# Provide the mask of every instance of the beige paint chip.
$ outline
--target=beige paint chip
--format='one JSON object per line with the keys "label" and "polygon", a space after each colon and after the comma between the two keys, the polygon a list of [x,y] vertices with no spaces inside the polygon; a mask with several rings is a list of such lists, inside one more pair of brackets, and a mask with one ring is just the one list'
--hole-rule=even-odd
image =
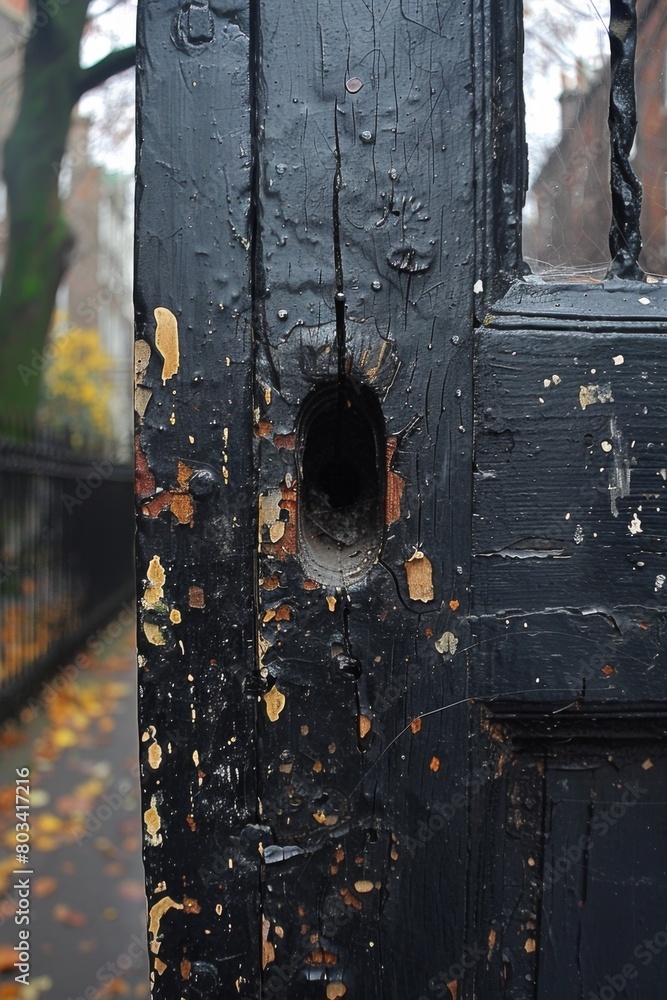
{"label": "beige paint chip", "polygon": [[411,600],[428,603],[434,600],[432,563],[422,551],[416,550],[412,557],[403,564],[406,572],[408,591]]}
{"label": "beige paint chip", "polygon": [[148,605],[154,605],[163,598],[163,589],[166,578],[165,570],[162,566],[158,555],[154,555],[149,564],[147,571],[147,578],[148,582],[144,594],[144,602]]}
{"label": "beige paint chip", "polygon": [[143,622],[143,631],[148,641],[152,644],[158,646],[162,646],[166,645],[166,640],[159,625],[152,622]]}
{"label": "beige paint chip", "polygon": [[598,403],[604,403],[613,402],[611,383],[606,383],[602,384],[595,384],[584,386],[580,386],[579,399],[580,405],[583,411],[589,406]]}
{"label": "beige paint chip", "polygon": [[265,702],[267,716],[271,722],[276,722],[284,708],[286,701],[284,694],[274,685],[271,689],[264,694],[263,698]]}
{"label": "beige paint chip", "polygon": [[183,904],[175,902],[171,897],[165,896],[156,902],[151,908],[149,912],[149,933],[151,937],[150,944],[150,949],[153,954],[158,954],[161,942],[157,939],[159,932],[160,923],[163,916],[169,909],[174,908],[182,910]]}
{"label": "beige paint chip", "polygon": [[163,363],[162,378],[163,384],[177,373],[180,364],[178,326],[176,317],[170,310],[164,307],[158,307],[153,311],[156,322],[155,343],[158,350],[164,359]]}
{"label": "beige paint chip", "polygon": [[327,1000],[337,1000],[345,995],[347,991],[346,987],[343,983],[335,982],[331,982],[327,984],[326,991]]}
{"label": "beige paint chip", "polygon": [[152,794],[150,806],[144,813],[144,821],[146,829],[146,837],[147,843],[151,846],[160,846],[162,843],[162,834],[159,832],[161,827],[161,819],[158,812],[156,796]]}
{"label": "beige paint chip", "polygon": [[368,893],[372,891],[374,887],[373,881],[368,880],[360,880],[356,882],[355,881],[354,886],[355,890],[360,893]]}
{"label": "beige paint chip", "polygon": [[456,652],[458,645],[458,640],[454,634],[450,631],[445,631],[439,639],[435,641],[435,647],[438,653],[445,655],[453,656]]}

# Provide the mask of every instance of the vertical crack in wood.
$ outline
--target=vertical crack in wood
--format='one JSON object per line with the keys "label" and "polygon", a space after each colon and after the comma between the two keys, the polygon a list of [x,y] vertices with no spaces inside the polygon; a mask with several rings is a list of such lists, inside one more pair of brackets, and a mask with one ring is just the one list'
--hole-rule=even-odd
{"label": "vertical crack in wood", "polygon": [[337,101],[334,108],[335,161],[336,161],[333,183],[332,214],[333,244],[335,279],[336,288],[335,299],[335,308],[338,366],[338,375],[340,395],[342,399],[345,376],[345,348],[346,342],[345,319],[345,297],[340,232],[339,193],[342,187],[342,166],[338,126],[338,106]]}
{"label": "vertical crack in wood", "polygon": [[[250,283],[252,362],[252,384],[253,408],[256,404],[257,382],[257,353],[256,342],[258,331],[266,337],[264,304],[266,280],[263,265],[260,217],[261,153],[261,140],[264,134],[261,111],[263,101],[261,27],[260,3],[251,1],[248,6],[249,16],[249,65],[250,185],[248,224]],[[263,888],[259,866],[257,872],[255,917],[260,921],[259,950],[257,957],[257,996],[262,997],[265,992],[265,970],[261,916],[264,910]],[[255,775],[261,774],[257,703],[255,705],[253,720],[252,748]],[[253,647],[256,679],[261,664],[259,617],[255,614],[253,618],[252,649]],[[258,556],[254,555],[253,563],[253,602],[256,609],[261,608]],[[260,801],[257,793],[254,808],[254,821],[260,822]],[[259,473],[256,468],[254,480],[254,490],[256,495]],[[255,523],[254,529],[256,538],[260,526]],[[255,783],[254,790],[259,792]]]}
{"label": "vertical crack in wood", "polygon": [[642,245],[640,222],[642,187],[630,163],[630,156],[635,137],[637,120],[634,76],[637,35],[636,0],[611,0],[609,33],[611,76],[609,115],[611,154],[611,182],[612,216],[609,240],[612,261],[607,276],[629,279],[640,280],[645,276],[637,261]]}

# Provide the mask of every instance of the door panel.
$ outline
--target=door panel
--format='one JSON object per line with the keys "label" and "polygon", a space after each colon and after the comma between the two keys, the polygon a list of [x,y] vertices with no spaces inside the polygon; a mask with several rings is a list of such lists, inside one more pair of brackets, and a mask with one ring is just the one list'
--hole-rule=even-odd
{"label": "door panel", "polygon": [[664,289],[625,281],[543,288],[521,278],[519,222],[524,183],[520,4],[383,3],[207,5],[144,0],[140,14],[140,126],[137,282],[138,553],[143,801],[153,995],[158,1000],[264,996],[537,1000],[625,989],[628,996],[659,995],[662,965],[633,950],[664,928],[662,834],[665,825],[664,532]]}

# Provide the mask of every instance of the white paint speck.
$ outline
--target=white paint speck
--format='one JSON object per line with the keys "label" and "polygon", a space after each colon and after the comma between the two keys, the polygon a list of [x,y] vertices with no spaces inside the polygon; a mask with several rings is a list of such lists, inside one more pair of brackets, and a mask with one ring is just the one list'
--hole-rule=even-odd
{"label": "white paint speck", "polygon": [[612,360],[616,366],[622,365],[624,362],[624,357],[622,354],[618,354],[620,355],[613,356]]}
{"label": "white paint speck", "polygon": [[637,514],[638,513],[634,513],[631,520],[630,524],[628,525],[628,529],[633,536],[644,531],[641,526],[641,521]]}
{"label": "white paint speck", "polygon": [[663,588],[667,578],[664,574],[657,574],[655,581],[655,586],[654,588],[656,593]]}
{"label": "white paint speck", "polygon": [[647,297],[643,296],[638,299],[639,303],[643,305],[649,305],[651,300]]}
{"label": "white paint speck", "polygon": [[551,387],[551,379],[547,378],[546,377],[543,381],[543,384],[545,388],[548,388],[550,385]]}
{"label": "white paint speck", "polygon": [[601,443],[601,447],[603,451],[607,453],[612,451],[613,446],[611,442],[607,440],[603,440]]}
{"label": "white paint speck", "polygon": [[483,291],[483,281],[479,278],[475,283],[473,287],[473,292],[476,294],[481,294]]}
{"label": "white paint speck", "polygon": [[567,512],[565,516],[565,520],[569,520],[571,517],[571,516],[570,512]]}
{"label": "white paint speck", "polygon": [[584,533],[583,529],[581,525],[577,524],[575,530],[573,537],[574,542],[578,545],[582,543],[584,539]]}
{"label": "white paint speck", "polygon": [[552,375],[552,380],[554,385],[559,385],[562,381],[560,377],[556,374]]}

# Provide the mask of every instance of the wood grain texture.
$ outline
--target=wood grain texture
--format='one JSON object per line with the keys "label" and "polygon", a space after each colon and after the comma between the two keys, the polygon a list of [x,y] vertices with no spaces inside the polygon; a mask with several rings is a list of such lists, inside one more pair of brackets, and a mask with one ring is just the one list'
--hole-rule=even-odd
{"label": "wood grain texture", "polygon": [[[663,919],[657,888],[666,875],[656,847],[664,825],[665,653],[665,288],[623,281],[545,286],[520,279],[519,217],[525,179],[520,90],[520,4],[420,2],[272,3],[174,10],[145,0],[140,15],[140,146],[138,215],[137,370],[141,716],[149,923],[156,1000],[240,997],[534,1000],[603,989],[622,946],[610,923],[625,907],[639,929],[639,902]],[[599,870],[583,856],[550,882],[563,851],[590,836],[600,808],[622,808],[647,830],[619,822],[586,846],[601,858]],[[621,799],[639,781],[641,809]],[[605,918],[587,956],[597,911]],[[656,963],[642,995],[654,995]]]}
{"label": "wood grain texture", "polygon": [[[253,505],[250,254],[247,231],[250,200],[250,126],[248,72],[248,14],[243,4],[217,17],[211,44],[178,48],[173,40],[175,7],[151,1],[140,9],[138,73],[140,114],[138,194],[137,337],[151,349],[147,367],[142,363],[140,379],[151,395],[138,426],[138,586],[143,804],[147,822],[146,862],[153,997],[255,996],[260,954],[259,883],[254,755],[255,672],[252,550],[256,533]],[[168,322],[166,334],[157,344],[155,312]],[[160,586],[155,590],[148,570],[160,565]]]}
{"label": "wood grain texture", "polygon": [[[302,403],[314,386],[338,378],[340,323],[344,325],[344,365],[352,378],[369,387],[381,404],[391,473],[401,484],[399,506],[394,493],[380,560],[361,581],[335,586],[311,578],[290,544],[272,543],[270,524],[264,527],[260,565],[260,611],[263,684],[283,692],[286,707],[275,722],[261,710],[258,716],[261,813],[273,846],[265,870],[263,905],[271,948],[263,982],[267,996],[418,995],[457,961],[465,945],[465,889],[456,876],[466,849],[466,706],[433,716],[411,729],[410,719],[466,697],[464,661],[438,652],[435,642],[448,630],[464,641],[459,625],[467,602],[470,472],[472,256],[471,195],[466,169],[472,153],[470,36],[467,5],[459,5],[455,20],[434,5],[392,2],[380,8],[354,1],[338,8],[323,4],[299,8],[299,32],[294,32],[295,7],[262,5],[262,105],[260,138],[260,273],[265,289],[256,326],[258,427],[257,452],[261,497],[277,497],[287,529],[299,506],[287,496],[300,479],[299,455],[283,443],[293,441]],[[280,621],[272,611],[287,604],[291,613]],[[418,580],[406,572],[418,563],[425,571]],[[345,294],[344,311],[334,300],[337,291]]]}

